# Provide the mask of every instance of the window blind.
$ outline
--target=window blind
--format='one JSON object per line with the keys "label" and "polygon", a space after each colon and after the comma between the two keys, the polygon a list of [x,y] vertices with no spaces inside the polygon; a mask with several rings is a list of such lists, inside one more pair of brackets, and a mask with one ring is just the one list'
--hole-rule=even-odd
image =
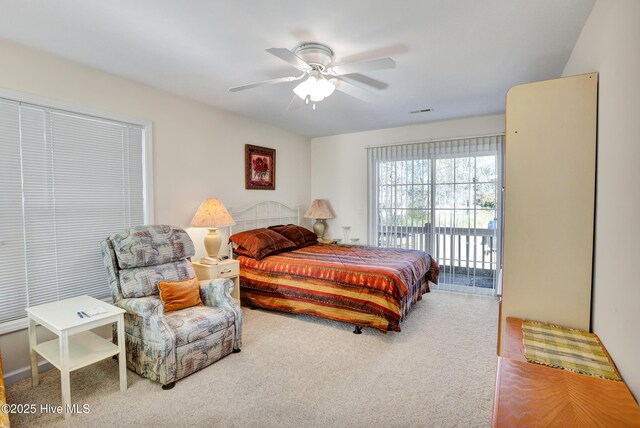
{"label": "window blind", "polygon": [[0,282],[0,322],[17,319],[25,316],[24,309],[27,305],[26,280],[26,274],[24,254],[24,227],[22,209],[21,172],[21,156],[19,142],[20,135],[19,122],[19,103],[5,102],[0,100],[0,271],[2,275]]}
{"label": "window blind", "polygon": [[441,268],[440,280],[437,288],[491,295],[495,289],[501,249],[502,187],[502,134],[420,143],[401,144],[368,148],[368,239],[370,245],[425,250],[438,260]]}
{"label": "window blind", "polygon": [[23,103],[0,101],[0,150],[2,166],[0,190],[2,199],[0,211],[0,265],[4,278],[0,285],[1,300],[0,324],[25,317],[25,307],[86,294],[98,298],[108,298],[110,293],[100,251],[100,242],[110,234],[125,228],[145,223],[144,142],[144,128],[140,126]]}

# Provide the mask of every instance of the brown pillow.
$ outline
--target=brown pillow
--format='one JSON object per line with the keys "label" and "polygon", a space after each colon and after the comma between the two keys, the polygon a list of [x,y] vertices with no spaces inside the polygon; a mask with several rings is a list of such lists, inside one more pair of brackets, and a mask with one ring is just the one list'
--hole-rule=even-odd
{"label": "brown pillow", "polygon": [[296,249],[299,249],[313,245],[314,245],[318,244],[317,237],[316,235],[316,240],[312,241],[308,241],[302,244],[297,246]]}
{"label": "brown pillow", "polygon": [[[237,256],[243,256],[251,258],[254,258],[253,254],[249,252],[249,251],[242,247],[239,246],[233,249],[233,253]],[[273,253],[268,254],[269,256],[274,255],[291,250],[301,248],[302,246],[299,247],[297,247],[289,249],[289,248],[281,250],[274,251]],[[309,244],[303,245],[303,246],[307,246],[312,244],[310,243]],[[268,256],[263,256],[266,257]]]}
{"label": "brown pillow", "polygon": [[173,281],[159,281],[158,286],[160,298],[164,305],[164,312],[170,312],[194,306],[204,306],[200,296],[200,288],[198,278],[189,278],[189,279]]}
{"label": "brown pillow", "polygon": [[295,248],[295,244],[281,235],[271,230],[264,228],[260,228],[242,232],[232,235],[229,240],[248,251],[252,258],[259,260],[273,253]]}
{"label": "brown pillow", "polygon": [[317,243],[317,235],[304,227],[292,224],[284,225],[272,226],[268,228],[275,231],[294,243],[296,245],[296,249],[308,246]]}
{"label": "brown pillow", "polygon": [[233,249],[234,254],[235,254],[238,256],[244,256],[248,257],[253,258],[252,254],[249,251],[242,247],[237,247]]}

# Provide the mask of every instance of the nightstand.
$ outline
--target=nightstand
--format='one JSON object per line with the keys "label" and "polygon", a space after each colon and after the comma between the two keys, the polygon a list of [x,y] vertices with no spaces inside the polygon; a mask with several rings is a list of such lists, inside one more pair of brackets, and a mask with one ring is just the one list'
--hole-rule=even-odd
{"label": "nightstand", "polygon": [[219,263],[215,265],[209,265],[198,262],[192,262],[196,275],[197,279],[201,281],[222,278],[227,278],[233,280],[234,286],[231,295],[238,305],[240,307],[240,292],[239,269],[239,264],[238,260],[228,259],[219,261]]}

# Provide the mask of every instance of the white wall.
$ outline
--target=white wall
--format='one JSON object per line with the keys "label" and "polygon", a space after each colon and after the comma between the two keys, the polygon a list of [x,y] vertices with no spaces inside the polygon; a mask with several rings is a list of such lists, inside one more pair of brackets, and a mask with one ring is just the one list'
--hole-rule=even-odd
{"label": "white wall", "polygon": [[327,221],[328,227],[324,237],[335,238],[343,238],[342,226],[351,226],[350,238],[359,238],[363,243],[367,241],[367,158],[365,147],[403,142],[421,142],[431,140],[500,133],[504,133],[504,114],[445,121],[332,136],[311,139],[312,163],[312,198],[329,199],[337,218]]}
{"label": "white wall", "polygon": [[640,210],[640,185],[640,31],[640,0],[597,0],[563,72],[565,76],[595,71],[600,72],[599,83],[596,217],[594,280],[592,311],[592,329],[601,339],[636,398],[640,398],[640,302],[640,283],[636,269],[640,254],[640,222],[637,217]]}
{"label": "white wall", "polygon": [[[205,197],[219,197],[228,207],[241,208],[257,201],[276,200],[289,205],[301,205],[305,210],[310,201],[310,142],[308,138],[238,116],[60,58],[7,41],[0,40],[0,88],[24,92],[92,109],[145,119],[153,121],[153,153],[155,222],[186,226],[200,203]],[[276,191],[244,190],[244,147],[246,143],[277,149]],[[5,375],[28,365],[28,353],[25,330],[0,337]],[[196,244],[198,258],[204,251],[202,241],[204,230],[189,229]]]}

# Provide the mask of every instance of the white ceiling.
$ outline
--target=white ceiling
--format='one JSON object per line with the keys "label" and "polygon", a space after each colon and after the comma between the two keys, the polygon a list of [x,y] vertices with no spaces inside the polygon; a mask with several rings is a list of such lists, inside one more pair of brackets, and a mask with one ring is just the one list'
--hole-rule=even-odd
{"label": "white ceiling", "polygon": [[[304,135],[314,137],[463,117],[503,112],[505,92],[514,84],[559,77],[595,0],[325,0],[321,1],[293,0],[134,0],[56,0],[0,0],[0,37],[12,40]],[[298,71],[263,50],[272,47],[292,48],[304,41],[315,41],[327,44],[336,52],[336,62],[346,62],[389,55],[397,61],[397,69],[365,73],[389,84],[374,103],[365,103],[337,92],[319,104],[315,112],[309,106],[293,112],[286,111],[296,82],[233,93],[226,91],[229,87],[266,79],[295,75]],[[407,112],[427,107],[434,112],[412,115]]]}

